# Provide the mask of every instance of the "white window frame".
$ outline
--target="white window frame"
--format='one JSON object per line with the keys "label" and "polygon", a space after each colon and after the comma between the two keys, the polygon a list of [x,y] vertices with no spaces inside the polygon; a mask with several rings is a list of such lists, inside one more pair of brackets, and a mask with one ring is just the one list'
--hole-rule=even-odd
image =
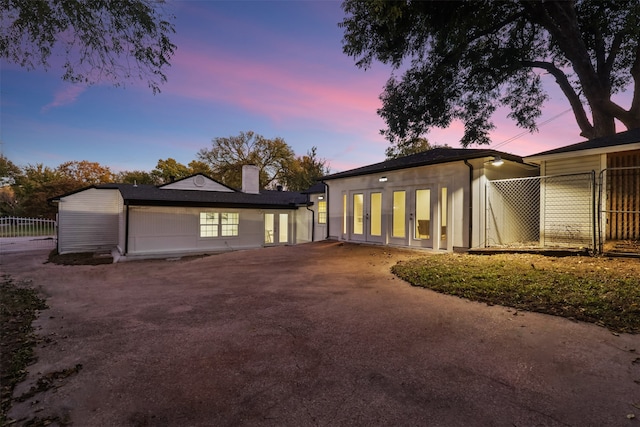
{"label": "white window frame", "polygon": [[326,224],[327,220],[327,201],[325,200],[319,200],[318,203],[318,224]]}
{"label": "white window frame", "polygon": [[206,239],[237,237],[239,234],[239,212],[202,211],[199,214],[199,237]]}

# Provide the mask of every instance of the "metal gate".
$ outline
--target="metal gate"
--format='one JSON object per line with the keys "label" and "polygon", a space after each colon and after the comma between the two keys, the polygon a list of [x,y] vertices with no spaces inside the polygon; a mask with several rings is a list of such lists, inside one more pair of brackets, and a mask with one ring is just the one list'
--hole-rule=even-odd
{"label": "metal gate", "polygon": [[597,242],[596,215],[596,191],[595,172],[586,173],[488,181],[486,190],[485,247],[514,248],[586,248],[595,251]]}
{"label": "metal gate", "polygon": [[640,253],[640,166],[615,167],[609,167],[601,172],[599,178],[599,188],[598,204],[600,211],[598,224],[599,228],[599,248],[600,252]]}
{"label": "metal gate", "polygon": [[8,217],[0,217],[0,252],[17,252],[25,250],[55,248],[56,244],[57,226],[55,220],[36,218]]}

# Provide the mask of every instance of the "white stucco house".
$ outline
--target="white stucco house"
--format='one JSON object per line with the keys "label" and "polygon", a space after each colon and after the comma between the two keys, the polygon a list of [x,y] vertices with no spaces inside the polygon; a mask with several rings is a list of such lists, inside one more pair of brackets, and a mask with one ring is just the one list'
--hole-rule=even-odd
{"label": "white stucco house", "polygon": [[439,148],[325,176],[320,182],[304,192],[272,191],[259,190],[257,167],[243,167],[243,189],[235,190],[200,174],[161,186],[120,184],[97,185],[51,199],[58,204],[58,252],[65,253],[111,250],[125,258],[157,257],[302,243],[328,239],[453,252],[482,248],[584,248],[602,251],[604,242],[640,241],[640,128],[612,136],[574,144],[523,158],[509,153],[488,149]]}
{"label": "white stucco house", "polygon": [[241,191],[230,188],[202,174],[198,174],[164,185],[106,184],[93,186],[52,199],[58,206],[58,230],[57,249],[60,254],[81,252],[114,251],[118,257],[133,258],[147,258],[253,248],[268,246],[308,242],[313,240],[312,218],[317,216],[310,206],[310,194],[285,191],[259,190],[257,167],[246,165],[243,169],[243,187]]}
{"label": "white stucco house", "polygon": [[487,180],[534,176],[538,175],[538,167],[525,163],[521,157],[494,150],[474,149],[437,148],[428,151],[326,176],[322,179],[327,185],[328,211],[328,238],[352,242],[361,242],[449,251],[465,250],[483,245],[485,237],[485,190]]}

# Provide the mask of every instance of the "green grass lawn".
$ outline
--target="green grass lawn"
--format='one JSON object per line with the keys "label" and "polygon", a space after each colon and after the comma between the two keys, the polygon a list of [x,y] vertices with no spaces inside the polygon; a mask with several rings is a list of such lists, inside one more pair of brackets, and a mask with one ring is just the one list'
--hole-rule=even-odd
{"label": "green grass lawn", "polygon": [[502,305],[524,310],[545,313],[598,324],[617,332],[640,333],[640,261],[615,259],[580,257],[552,258],[539,255],[523,255],[509,254],[493,256],[444,254],[399,263],[392,268],[393,273],[412,284],[440,292],[490,304]]}

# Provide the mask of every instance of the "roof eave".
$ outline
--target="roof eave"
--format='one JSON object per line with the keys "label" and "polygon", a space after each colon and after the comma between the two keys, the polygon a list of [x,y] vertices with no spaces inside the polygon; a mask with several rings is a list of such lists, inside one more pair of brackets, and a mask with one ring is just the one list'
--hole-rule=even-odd
{"label": "roof eave", "polygon": [[522,157],[493,150],[486,150],[486,152],[481,155],[460,156],[456,158],[448,159],[441,159],[419,163],[405,165],[401,165],[364,172],[358,172],[359,168],[350,173],[346,171],[343,173],[332,174],[322,178],[323,183],[325,181],[350,177],[371,175],[412,168],[451,163],[491,158],[499,155],[503,160],[521,164],[525,163]]}
{"label": "roof eave", "polygon": [[244,209],[298,209],[298,207],[306,206],[306,202],[282,204],[251,203],[225,202],[210,202],[178,201],[156,200],[125,199],[124,204],[128,206],[150,206],[183,207],[206,208],[221,208]]}
{"label": "roof eave", "polygon": [[553,160],[557,160],[576,157],[577,152],[581,156],[586,156],[606,154],[616,152],[622,152],[627,151],[640,150],[640,142],[636,143],[624,144],[588,149],[579,149],[557,153],[542,154],[525,157],[522,159],[528,163],[534,163],[539,164],[544,161]]}

